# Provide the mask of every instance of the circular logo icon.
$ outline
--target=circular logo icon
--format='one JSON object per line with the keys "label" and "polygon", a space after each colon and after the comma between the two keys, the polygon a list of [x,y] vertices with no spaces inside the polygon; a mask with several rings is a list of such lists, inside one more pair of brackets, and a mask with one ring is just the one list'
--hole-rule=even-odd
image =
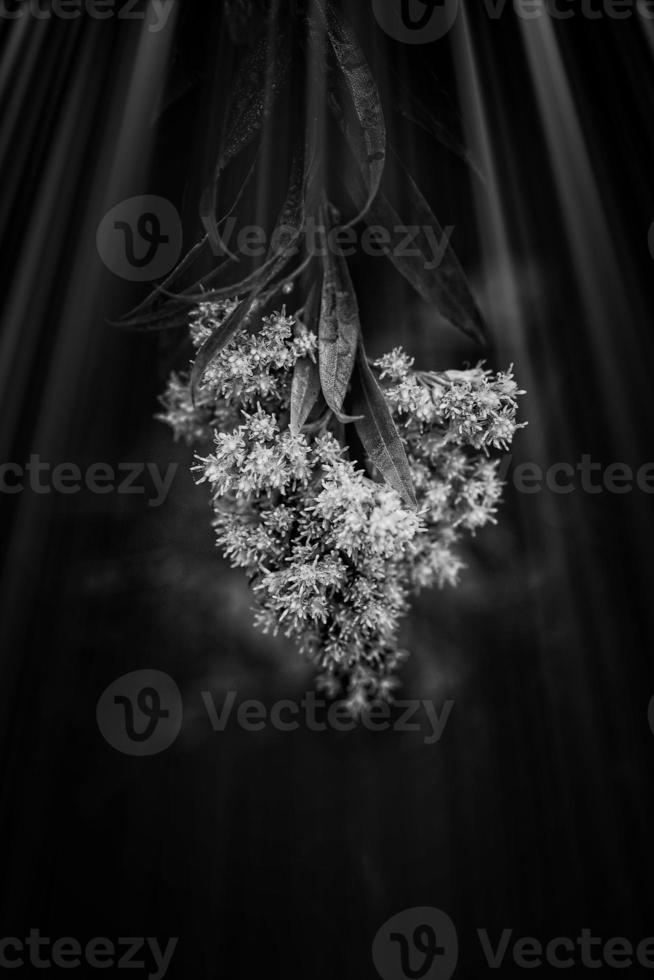
{"label": "circular logo icon", "polygon": [[162,752],[173,743],[181,730],[183,711],[181,694],[174,680],[167,674],[159,670],[143,669],[123,675],[108,686],[99,699],[96,712],[98,726],[105,740],[117,751],[133,756],[149,756]]}
{"label": "circular logo icon", "polygon": [[116,275],[131,281],[153,281],[166,275],[176,264],[181,253],[183,239],[181,222],[177,211],[170,201],[154,195],[131,197],[114,206],[104,217],[99,225],[96,236],[97,249],[104,264]]}
{"label": "circular logo icon", "polygon": [[417,907],[402,911],[387,921],[376,934],[372,948],[373,963],[382,980],[450,980],[458,962],[458,938],[453,922],[444,912],[432,907]]}
{"label": "circular logo icon", "polygon": [[373,0],[373,10],[378,23],[385,32],[396,40],[409,44],[422,44],[434,42],[447,34],[455,22],[459,6],[459,0]]}

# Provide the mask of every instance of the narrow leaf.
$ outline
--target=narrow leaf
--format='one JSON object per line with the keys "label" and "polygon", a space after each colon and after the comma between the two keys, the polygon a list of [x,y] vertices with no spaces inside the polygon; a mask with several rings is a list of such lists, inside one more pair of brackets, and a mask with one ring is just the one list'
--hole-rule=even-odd
{"label": "narrow leaf", "polygon": [[307,420],[320,394],[320,379],[317,365],[308,356],[297,359],[294,369],[291,392],[290,427],[292,434],[298,434]]}
{"label": "narrow leaf", "polygon": [[132,330],[142,332],[156,332],[180,328],[184,326],[188,327],[188,307],[182,306],[175,309],[171,306],[145,313],[132,318],[124,317],[116,321],[108,321],[111,326],[126,330]]}
{"label": "narrow leaf", "polygon": [[[208,244],[208,238],[206,234],[200,241],[196,243],[165,279],[152,290],[148,296],[122,318],[122,326],[145,330],[164,329],[153,325],[153,321],[142,316],[145,311],[156,307],[159,312],[157,316],[166,318],[172,304],[160,304],[162,292],[170,289],[193,264]],[[195,283],[186,288],[181,295],[204,287],[205,280],[213,283],[224,279],[227,269],[233,265],[232,260],[227,259],[209,274]],[[240,201],[254,172],[254,164],[246,176],[229,211],[219,223],[219,227],[230,217]]]}
{"label": "narrow leaf", "polygon": [[[304,179],[302,154],[297,152],[293,160],[290,183],[286,198],[278,216],[271,238],[270,248],[264,264],[239,282],[226,285],[192,297],[196,301],[200,300],[211,301],[228,296],[241,294],[252,288],[271,271],[279,268],[279,257],[289,258],[298,252],[297,246],[305,223],[303,188]],[[200,281],[204,290],[209,285],[211,274]]]}
{"label": "narrow leaf", "polygon": [[[389,233],[388,258],[426,302],[434,304],[445,319],[479,343],[485,343],[485,327],[483,319],[458,258],[445,238],[444,232],[424,197],[409,175],[405,174],[405,184],[411,207],[408,221],[403,221],[383,193],[379,193],[366,215],[366,222],[371,226],[383,226]],[[355,173],[349,172],[346,179],[348,190],[357,208],[365,198],[365,189]],[[415,236],[410,248],[405,247],[407,231]]]}
{"label": "narrow leaf", "polygon": [[246,320],[253,309],[256,303],[260,303],[265,290],[288,263],[290,256],[286,253],[280,253],[271,267],[267,266],[266,275],[261,275],[247,297],[241,301],[235,309],[206,341],[199,350],[195,360],[191,375],[191,391],[195,394],[205,372],[217,354],[229,341]]}
{"label": "narrow leaf", "polygon": [[467,164],[483,185],[487,181],[472,154],[439,118],[434,110],[432,99],[429,104],[419,96],[418,91],[428,91],[444,97],[448,102],[440,109],[444,114],[452,115],[450,101],[446,93],[441,87],[435,74],[429,71],[425,80],[426,84],[409,85],[400,72],[392,71],[393,78],[392,85],[394,106],[405,118],[435,138],[440,144]]}
{"label": "narrow leaf", "polygon": [[349,223],[348,227],[362,219],[379,190],[386,158],[386,127],[379,92],[367,62],[350,27],[329,0],[318,0],[318,6],[326,23],[329,39],[337,62],[347,84],[361,130],[361,139],[353,142],[353,148],[366,182],[367,197],[358,216]]}
{"label": "narrow leaf", "polygon": [[280,37],[273,32],[265,31],[254,47],[245,57],[237,76],[226,127],[226,135],[221,146],[213,178],[203,193],[200,208],[200,216],[208,235],[214,253],[232,255],[221,240],[216,219],[217,184],[221,174],[229,162],[257,136],[270,113],[277,97],[286,82],[290,60],[290,46],[287,36]]}
{"label": "narrow leaf", "polygon": [[[195,394],[209,365],[222,348],[226,345],[245,321],[252,310],[256,301],[260,301],[264,292],[288,264],[293,253],[295,244],[300,236],[305,223],[305,217],[302,194],[302,163],[296,155],[289,191],[276,225],[277,229],[285,228],[291,230],[290,237],[283,243],[278,242],[275,235],[269,249],[269,255],[264,263],[249,279],[251,287],[248,295],[205,342],[199,350],[191,374],[191,391]],[[206,293],[203,298],[210,299],[216,294]]]}
{"label": "narrow leaf", "polygon": [[252,292],[249,296],[242,300],[234,310],[207,339],[199,349],[196,356],[191,373],[190,384],[192,395],[194,399],[201,384],[206,370],[219,352],[231,339],[243,324],[254,305],[256,298],[256,292]]}
{"label": "narrow leaf", "polygon": [[[334,256],[328,248],[324,261],[324,273],[319,323],[319,370],[323,394],[328,405],[339,417],[343,417],[341,411],[354,366],[360,332],[359,310],[346,261],[342,256]],[[326,227],[323,208],[322,226]]]}
{"label": "narrow leaf", "polygon": [[356,430],[370,460],[380,472],[388,484],[399,493],[406,502],[415,509],[417,505],[411,474],[403,443],[393,420],[388,403],[367,361],[363,345],[360,341],[358,352],[352,399],[353,410],[362,414],[363,418],[355,423]]}
{"label": "narrow leaf", "polygon": [[169,289],[177,280],[193,263],[201,253],[207,242],[207,236],[204,236],[200,241],[195,244],[166,278],[162,283],[156,285],[149,295],[128,313],[125,318],[133,319],[138,314],[150,308],[155,304],[157,299],[161,299],[162,291]]}

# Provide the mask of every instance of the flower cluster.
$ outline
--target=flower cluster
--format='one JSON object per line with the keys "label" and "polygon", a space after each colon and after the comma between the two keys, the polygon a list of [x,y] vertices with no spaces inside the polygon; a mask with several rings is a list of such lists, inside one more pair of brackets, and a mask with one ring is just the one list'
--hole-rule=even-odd
{"label": "flower cluster", "polygon": [[387,383],[385,392],[404,440],[425,531],[412,558],[411,580],[415,588],[456,583],[463,564],[453,550],[463,531],[474,532],[488,523],[493,523],[503,487],[497,475],[499,461],[488,458],[490,449],[506,450],[521,425],[516,422],[517,400],[524,392],[518,388],[511,370],[494,374],[480,365],[472,369],[441,372],[420,372],[413,370],[413,360],[399,347],[375,361],[381,380]]}
{"label": "flower cluster", "polygon": [[525,392],[518,389],[511,370],[494,374],[481,365],[469,370],[451,370],[444,372],[417,372],[412,369],[413,361],[400,347],[376,361],[382,379],[387,378],[393,382],[386,392],[386,396],[397,414],[408,428],[416,428],[416,423],[442,432],[442,443],[461,444],[484,450],[490,448],[507,449],[520,425],[516,423],[517,397]]}
{"label": "flower cluster", "polygon": [[[194,469],[197,481],[210,486],[217,543],[233,566],[245,569],[255,597],[255,621],[264,632],[284,632],[321,670],[320,683],[329,693],[343,692],[354,713],[376,700],[392,697],[396,669],[406,655],[397,649],[398,631],[412,592],[434,584],[455,584],[462,565],[455,548],[462,535],[493,521],[501,490],[496,463],[489,458],[489,450],[506,448],[515,433],[518,390],[511,372],[494,375],[480,365],[467,371],[415,372],[412,361],[399,347],[374,363],[407,452],[419,508],[414,511],[387,485],[375,479],[349,456],[334,419],[320,399],[302,432],[294,433],[289,427],[292,375],[299,358],[316,358],[317,337],[284,311],[259,321],[257,332],[242,328],[212,361],[193,401],[187,376],[173,375],[162,399],[165,411],[160,417],[172,427],[176,437],[200,446]],[[191,318],[191,337],[198,348],[234,308],[231,302],[201,304]]]}

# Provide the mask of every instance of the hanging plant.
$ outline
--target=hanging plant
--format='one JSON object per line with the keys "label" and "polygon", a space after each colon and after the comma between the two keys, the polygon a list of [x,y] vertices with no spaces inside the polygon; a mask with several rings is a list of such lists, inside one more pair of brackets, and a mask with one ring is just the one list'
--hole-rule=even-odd
{"label": "hanging plant", "polygon": [[[172,375],[163,398],[163,421],[197,450],[194,475],[210,489],[218,544],[232,564],[245,570],[255,599],[255,621],[265,632],[284,632],[320,669],[320,683],[332,694],[341,693],[355,712],[391,695],[403,654],[397,647],[398,630],[412,594],[423,588],[455,584],[462,566],[456,547],[461,537],[493,521],[502,486],[490,451],[508,449],[515,432],[518,389],[510,371],[494,375],[481,365],[465,371],[423,372],[400,347],[371,362],[366,354],[357,299],[346,260],[327,246],[317,251],[309,244],[308,227],[320,228],[324,246],[330,234],[362,222],[388,230],[390,260],[424,300],[434,305],[445,319],[477,341],[483,338],[483,322],[458,260],[449,247],[435,268],[424,228],[441,231],[428,203],[408,174],[402,175],[414,225],[423,229],[411,257],[395,246],[402,221],[381,187],[388,154],[384,116],[376,83],[349,25],[328,0],[268,8],[239,1],[226,4],[232,36],[250,41],[235,81],[222,146],[199,210],[206,234],[173,273],[124,322],[149,331],[188,325],[195,353],[189,373]],[[238,280],[232,274],[236,257],[222,239],[217,204],[223,172],[260,137],[278,104],[295,106],[296,147],[290,166],[288,188],[262,264]],[[194,265],[208,251],[223,258],[207,274],[183,286]],[[340,134],[345,165],[333,172],[327,153],[334,132]],[[256,171],[256,162],[244,166],[242,188]],[[290,293],[299,297],[291,311]]]}

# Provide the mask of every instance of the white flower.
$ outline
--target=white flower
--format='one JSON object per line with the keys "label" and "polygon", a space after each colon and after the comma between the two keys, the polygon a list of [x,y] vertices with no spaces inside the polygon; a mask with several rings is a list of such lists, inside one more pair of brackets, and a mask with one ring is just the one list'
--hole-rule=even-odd
{"label": "white flower", "polygon": [[389,353],[385,354],[374,362],[375,366],[380,367],[380,379],[389,378],[395,381],[400,381],[406,378],[414,362],[413,358],[409,357],[402,347],[398,346]]}
{"label": "white flower", "polygon": [[[417,512],[408,508],[395,490],[375,479],[349,456],[328,411],[312,433],[292,434],[289,427],[292,372],[299,357],[317,358],[317,337],[283,311],[261,320],[257,331],[240,330],[213,359],[194,405],[187,376],[173,375],[162,399],[166,412],[160,417],[172,427],[176,438],[207,447],[192,466],[197,481],[208,483],[213,498],[216,539],[227,560],[247,573],[256,599],[255,624],[267,633],[282,632],[295,641],[300,651],[323,669],[321,682],[327,691],[341,692],[354,713],[365,711],[372,701],[390,699],[396,682],[394,673],[407,654],[397,649],[397,634],[412,591],[434,586],[455,585],[463,565],[456,548],[463,536],[494,521],[502,487],[490,450],[507,448],[520,424],[516,420],[518,390],[511,371],[495,375],[481,365],[464,371],[414,372],[412,359],[399,347],[374,362],[405,447],[418,505]],[[193,343],[199,347],[234,308],[233,300],[201,304],[190,319]]]}

